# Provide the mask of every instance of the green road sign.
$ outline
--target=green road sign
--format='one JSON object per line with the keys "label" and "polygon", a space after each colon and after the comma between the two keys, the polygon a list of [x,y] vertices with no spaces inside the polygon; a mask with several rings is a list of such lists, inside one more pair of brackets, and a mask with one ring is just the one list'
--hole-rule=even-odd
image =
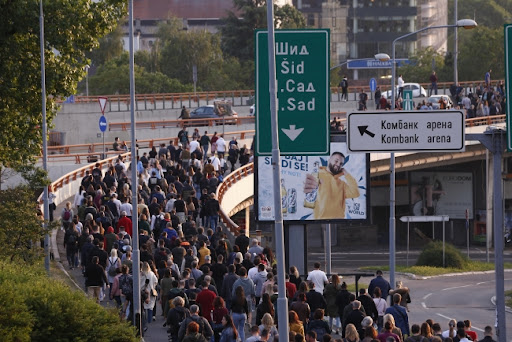
{"label": "green road sign", "polygon": [[403,93],[403,110],[408,110],[410,111],[414,109],[413,96],[413,91],[411,90],[404,90]]}
{"label": "green road sign", "polygon": [[511,102],[512,96],[512,25],[509,24],[504,26],[505,61],[505,83],[506,95],[507,99],[506,103],[507,109],[506,107],[507,136],[507,147],[508,151],[512,151],[512,134],[511,130],[512,124],[512,116],[511,112],[512,108]]}
{"label": "green road sign", "polygon": [[[275,44],[277,106],[279,141],[279,147],[282,155],[329,155],[329,127],[330,109],[329,68],[330,64],[329,45],[329,30],[322,29],[316,30],[275,30]],[[268,46],[268,31],[255,31],[256,83],[256,155],[271,155],[272,146],[269,83]]]}

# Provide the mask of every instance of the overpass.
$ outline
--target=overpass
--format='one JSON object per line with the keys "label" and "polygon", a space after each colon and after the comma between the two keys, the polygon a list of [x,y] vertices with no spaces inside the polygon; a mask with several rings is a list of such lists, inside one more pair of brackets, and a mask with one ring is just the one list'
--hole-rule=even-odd
{"label": "overpass", "polygon": [[[254,164],[250,163],[236,170],[225,177],[224,181],[219,187],[217,193],[221,208],[221,219],[235,235],[239,225],[230,218],[245,209],[245,224],[249,226],[249,211],[254,202]],[[449,153],[396,153],[396,172],[400,172],[418,170],[434,166],[443,166],[486,159],[486,149],[480,143],[467,141],[465,152]],[[91,171],[95,163],[90,163],[62,176],[52,183],[51,191],[58,196],[55,202],[59,203],[73,196],[77,192],[81,179],[87,170]],[[94,151],[98,144],[93,144],[93,149],[91,153],[91,144],[79,144],[52,147],[48,150],[55,152],[50,155],[50,160],[74,160],[78,165],[92,155],[97,157],[99,153]],[[482,133],[490,126],[505,127],[505,115],[497,115],[497,116],[466,119],[466,133]],[[370,173],[372,177],[381,176],[389,174],[389,153],[371,153],[370,158]],[[161,142],[176,141],[174,137],[140,140],[139,142],[144,148],[156,146]],[[241,139],[253,138],[254,130],[229,132]],[[109,152],[112,157],[99,161],[104,169],[120,152]],[[372,184],[383,186],[387,182],[375,181]],[[150,126],[142,129],[154,130]],[[130,158],[131,154],[127,152],[126,157]],[[90,152],[83,151],[86,147]]]}

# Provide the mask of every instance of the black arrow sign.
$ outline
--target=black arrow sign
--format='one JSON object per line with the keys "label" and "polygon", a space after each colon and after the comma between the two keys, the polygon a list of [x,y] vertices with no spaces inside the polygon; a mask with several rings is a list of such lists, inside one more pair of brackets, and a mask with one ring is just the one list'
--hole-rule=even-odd
{"label": "black arrow sign", "polygon": [[367,134],[371,137],[373,138],[375,135],[375,134],[367,130],[368,126],[358,126],[359,131],[362,137],[365,133]]}

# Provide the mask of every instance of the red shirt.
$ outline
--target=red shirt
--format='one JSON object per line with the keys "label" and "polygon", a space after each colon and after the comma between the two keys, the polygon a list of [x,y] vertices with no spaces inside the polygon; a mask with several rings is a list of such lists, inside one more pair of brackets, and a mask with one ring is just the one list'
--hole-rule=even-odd
{"label": "red shirt", "polygon": [[126,233],[131,237],[132,235],[132,223],[131,219],[125,216],[118,221],[117,226],[117,230],[119,233],[119,227],[124,226],[125,228]]}
{"label": "red shirt", "polygon": [[214,308],[213,306],[213,302],[216,296],[216,294],[212,291],[206,288],[197,294],[196,300],[196,304],[200,306],[200,311],[202,317],[206,318],[210,323],[212,319],[211,316],[211,312],[212,312]]}
{"label": "red shirt", "polygon": [[296,287],[296,285],[290,282],[286,282],[285,286],[286,286],[287,295],[289,299],[294,298],[294,296],[297,290]]}

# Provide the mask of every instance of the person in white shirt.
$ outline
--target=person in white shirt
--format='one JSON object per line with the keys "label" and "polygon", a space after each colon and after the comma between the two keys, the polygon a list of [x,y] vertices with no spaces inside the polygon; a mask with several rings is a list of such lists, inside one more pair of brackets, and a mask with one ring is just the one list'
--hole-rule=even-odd
{"label": "person in white shirt", "polygon": [[195,140],[192,140],[189,144],[189,148],[191,153],[199,149],[200,146],[199,141]]}
{"label": "person in white shirt", "polygon": [[132,206],[127,197],[127,200],[126,198],[122,204],[121,204],[120,208],[121,212],[124,211],[126,212],[126,216],[130,218],[132,217]]}
{"label": "person in white shirt", "polygon": [[315,291],[321,294],[323,294],[324,287],[328,282],[325,272],[321,271],[320,268],[320,263],[316,262],[314,265],[314,270],[309,273],[307,280],[313,282],[315,285]]}
{"label": "person in white shirt", "polygon": [[220,159],[214,154],[210,159],[211,163],[214,168],[215,171],[218,172],[220,168]]}
{"label": "person in white shirt", "polygon": [[403,97],[404,83],[404,81],[402,75],[400,74],[397,82],[398,84],[398,98]]}
{"label": "person in white shirt", "polygon": [[170,213],[173,209],[174,208],[174,204],[176,200],[172,194],[171,198],[169,198],[166,205],[165,212],[166,212]]}
{"label": "person in white shirt", "polygon": [[219,158],[223,158],[224,155],[226,150],[226,143],[223,137],[223,135],[220,135],[220,136],[216,142],[217,147],[217,151]]}

